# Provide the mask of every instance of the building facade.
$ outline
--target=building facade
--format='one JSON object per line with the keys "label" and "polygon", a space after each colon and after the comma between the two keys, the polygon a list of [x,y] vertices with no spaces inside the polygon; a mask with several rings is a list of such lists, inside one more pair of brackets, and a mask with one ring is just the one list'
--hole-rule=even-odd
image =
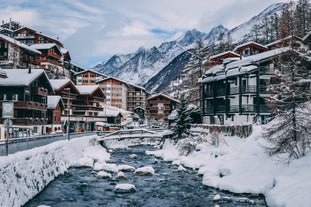
{"label": "building facade", "polygon": [[168,96],[164,94],[160,93],[161,94],[157,94],[153,95],[147,99],[148,103],[148,113],[150,121],[150,122],[157,121],[164,122],[168,122],[168,117],[171,113],[174,109],[175,110],[179,101]]}
{"label": "building facade", "polygon": [[[44,70],[40,69],[33,70],[29,69],[4,69],[7,75],[6,79],[0,79],[0,107],[2,113],[2,102],[13,102],[14,106],[14,117],[12,120],[12,133],[9,137],[15,137],[27,135],[37,135],[46,134],[48,125],[47,106],[47,98],[48,94],[52,94],[53,90],[48,78]],[[4,138],[4,119],[0,117],[0,124],[1,138]]]}
{"label": "building facade", "polygon": [[97,82],[108,77],[107,75],[90,70],[83,70],[83,71],[75,73],[74,75],[75,77],[75,82],[77,86],[82,85],[96,85],[96,81]]}

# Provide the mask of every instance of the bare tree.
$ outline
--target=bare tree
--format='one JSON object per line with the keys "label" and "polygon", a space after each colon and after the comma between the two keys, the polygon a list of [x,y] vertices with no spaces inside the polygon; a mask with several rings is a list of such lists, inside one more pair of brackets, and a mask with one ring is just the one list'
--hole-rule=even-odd
{"label": "bare tree", "polygon": [[310,100],[310,85],[309,76],[310,78],[309,69],[305,65],[304,57],[300,54],[292,49],[287,54],[280,57],[279,68],[282,73],[280,76],[280,82],[271,86],[270,89],[278,94],[272,98],[269,102],[275,105],[275,118],[265,128],[264,136],[273,146],[269,147],[268,150],[271,155],[275,155],[284,153],[288,153],[289,160],[293,158],[297,159],[305,155],[311,148],[310,126],[311,122]]}

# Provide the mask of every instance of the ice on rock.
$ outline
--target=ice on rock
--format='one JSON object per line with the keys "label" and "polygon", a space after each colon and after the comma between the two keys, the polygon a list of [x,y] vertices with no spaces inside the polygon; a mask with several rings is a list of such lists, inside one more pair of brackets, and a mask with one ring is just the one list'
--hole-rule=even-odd
{"label": "ice on rock", "polygon": [[221,196],[218,194],[216,194],[213,199],[215,201],[217,201],[221,199]]}
{"label": "ice on rock", "polygon": [[99,171],[103,170],[107,172],[116,173],[119,171],[118,166],[115,164],[108,163],[102,162],[96,162],[93,168],[95,171]]}
{"label": "ice on rock", "polygon": [[136,192],[136,188],[135,185],[126,183],[121,183],[123,184],[117,184],[115,187],[115,193],[127,193]]}
{"label": "ice on rock", "polygon": [[118,169],[121,171],[127,171],[131,172],[135,171],[135,167],[129,165],[123,164],[119,165],[118,164]]}
{"label": "ice on rock", "polygon": [[80,158],[78,161],[78,166],[83,167],[93,167],[94,161],[92,158]]}
{"label": "ice on rock", "polygon": [[154,173],[154,168],[151,166],[143,166],[145,167],[138,168],[135,170],[135,174],[143,176],[147,176],[155,174]]}
{"label": "ice on rock", "polygon": [[117,175],[117,178],[121,180],[122,179],[126,179],[126,177],[124,173],[120,171],[119,171]]}
{"label": "ice on rock", "polygon": [[178,171],[186,171],[187,169],[181,165],[178,166]]}
{"label": "ice on rock", "polygon": [[104,171],[99,171],[96,176],[96,178],[100,179],[107,178],[111,178],[112,177],[111,174]]}

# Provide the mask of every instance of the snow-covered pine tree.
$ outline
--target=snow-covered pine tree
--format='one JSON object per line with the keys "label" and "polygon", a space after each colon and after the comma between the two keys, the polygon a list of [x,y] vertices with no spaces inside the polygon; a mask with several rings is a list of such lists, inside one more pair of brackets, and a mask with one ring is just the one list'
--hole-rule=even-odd
{"label": "snow-covered pine tree", "polygon": [[279,68],[281,72],[280,79],[280,83],[271,85],[270,89],[278,94],[269,101],[275,106],[275,118],[265,127],[264,136],[272,145],[268,150],[270,155],[274,155],[287,153],[289,160],[293,158],[297,159],[305,155],[311,148],[310,125],[311,125],[310,96],[310,69],[306,65],[311,63],[306,63],[304,56],[293,49],[291,49],[287,54],[280,57]]}
{"label": "snow-covered pine tree", "polygon": [[190,130],[192,121],[191,114],[191,108],[188,107],[188,104],[185,98],[183,97],[181,97],[179,105],[177,107],[177,117],[175,120],[175,122],[173,128],[172,127],[173,133],[173,138],[175,141],[176,144],[180,139],[185,138],[190,134]]}

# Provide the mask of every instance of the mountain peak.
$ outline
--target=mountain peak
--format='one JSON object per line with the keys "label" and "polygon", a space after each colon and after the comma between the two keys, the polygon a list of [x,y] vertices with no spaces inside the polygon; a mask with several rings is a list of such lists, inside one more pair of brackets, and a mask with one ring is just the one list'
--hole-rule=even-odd
{"label": "mountain peak", "polygon": [[191,29],[193,30],[188,30],[184,35],[180,37],[177,41],[180,45],[185,46],[189,46],[196,42],[199,38],[205,39],[206,35],[206,34],[199,31],[195,29]]}

